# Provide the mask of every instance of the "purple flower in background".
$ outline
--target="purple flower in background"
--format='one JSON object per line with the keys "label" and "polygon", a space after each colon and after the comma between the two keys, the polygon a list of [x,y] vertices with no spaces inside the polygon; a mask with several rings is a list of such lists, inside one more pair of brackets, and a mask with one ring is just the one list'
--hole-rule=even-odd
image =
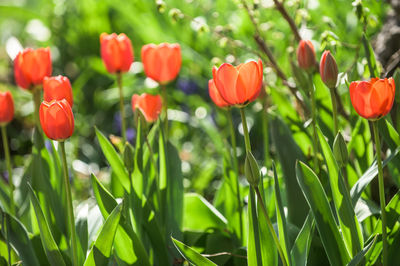
{"label": "purple flower in background", "polygon": [[53,152],[52,144],[50,140],[45,140],[45,146],[47,150],[51,153]]}
{"label": "purple flower in background", "polygon": [[177,83],[178,88],[184,92],[184,93],[188,95],[192,94],[196,92],[198,88],[198,86],[194,81],[190,80],[183,79],[179,79]]}
{"label": "purple flower in background", "polygon": [[7,171],[3,171],[2,174],[3,179],[7,184],[8,182],[8,177],[9,179],[8,172]]}
{"label": "purple flower in background", "polygon": [[122,133],[121,132],[122,121],[121,120],[120,112],[116,112],[114,115],[113,122],[113,128],[115,129],[115,133],[118,134]]}
{"label": "purple flower in background", "polygon": [[136,136],[136,130],[132,128],[128,128],[126,132],[127,141],[130,143],[134,143],[133,142]]}

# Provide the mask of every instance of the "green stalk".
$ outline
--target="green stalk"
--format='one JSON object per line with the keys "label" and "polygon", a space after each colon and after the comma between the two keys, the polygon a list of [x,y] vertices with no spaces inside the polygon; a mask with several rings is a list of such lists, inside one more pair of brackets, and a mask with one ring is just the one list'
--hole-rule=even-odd
{"label": "green stalk", "polygon": [[161,84],[162,94],[162,105],[164,113],[164,131],[166,143],[168,140],[168,108],[167,93],[166,86],[163,84]]}
{"label": "green stalk", "polygon": [[7,137],[6,125],[2,125],[1,128],[3,143],[4,152],[5,156],[8,174],[8,177],[10,189],[10,196],[9,194],[10,200],[10,209],[12,214],[15,214],[14,201],[13,195],[14,189],[12,171],[11,160],[10,155]]}
{"label": "green stalk", "polygon": [[337,105],[335,92],[335,88],[330,88],[330,92],[332,105],[333,118],[334,126],[334,135],[335,137],[338,132],[338,126],[337,109]]}
{"label": "green stalk", "polygon": [[242,241],[243,237],[243,230],[242,211],[242,207],[240,191],[239,178],[239,174],[237,158],[237,151],[236,136],[234,127],[232,119],[232,114],[230,109],[228,110],[227,111],[227,115],[230,129],[231,141],[233,156],[233,164],[235,173],[237,178],[236,183],[236,193],[238,204],[239,221],[240,229],[240,241]]}
{"label": "green stalk", "polygon": [[122,74],[119,72],[117,72],[116,76],[119,89],[120,99],[120,109],[121,123],[121,127],[123,142],[124,144],[126,141],[126,126],[125,117],[124,100],[123,89],[122,78]]}
{"label": "green stalk", "polygon": [[314,88],[313,83],[312,74],[309,74],[310,88],[310,93],[312,104],[312,110],[311,112],[313,132],[313,143],[314,157],[313,155],[314,163],[314,169],[316,173],[319,173],[319,169],[318,154],[318,140],[317,129],[316,110],[316,102]]}
{"label": "green stalk", "polygon": [[382,230],[382,236],[383,248],[382,252],[383,262],[383,266],[387,266],[387,251],[388,247],[387,236],[386,226],[387,222],[386,222],[385,199],[383,173],[381,154],[381,147],[378,129],[378,122],[373,120],[372,124],[374,133],[376,149],[378,168],[379,193],[380,201],[381,212]]}
{"label": "green stalk", "polygon": [[[253,186],[253,188],[256,192],[258,198],[258,202],[260,203],[263,210],[263,213],[268,225],[270,232],[272,235],[282,262],[284,266],[288,266],[280,244],[278,238],[270,220],[268,214],[266,210],[265,205],[261,196],[259,190],[257,186]],[[251,150],[250,139],[245,114],[243,108],[240,108],[241,118],[242,118],[243,130],[244,137],[245,139],[246,153],[250,152],[251,154]],[[261,243],[256,243],[256,247]],[[256,206],[253,207],[256,208]]]}
{"label": "green stalk", "polygon": [[78,264],[77,241],[76,236],[74,215],[72,201],[72,197],[70,184],[67,163],[65,149],[65,145],[64,141],[60,141],[59,143],[60,145],[62,157],[63,166],[64,180],[64,184],[66,192],[67,204],[67,212],[69,228],[71,239],[72,250],[73,260],[73,265],[75,266],[79,265]]}
{"label": "green stalk", "polygon": [[33,95],[34,107],[34,117],[36,125],[36,126],[41,133],[41,126],[40,121],[39,112],[41,101],[41,88],[37,86],[35,86],[32,91]]}

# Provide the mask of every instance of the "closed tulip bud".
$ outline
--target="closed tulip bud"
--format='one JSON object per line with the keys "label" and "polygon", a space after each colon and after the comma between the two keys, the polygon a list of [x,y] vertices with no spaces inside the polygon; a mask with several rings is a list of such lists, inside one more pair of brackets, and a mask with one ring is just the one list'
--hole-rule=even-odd
{"label": "closed tulip bud", "polygon": [[316,59],[314,47],[311,41],[309,40],[301,40],[298,47],[297,52],[297,58],[300,69],[301,68],[309,72],[313,70],[315,66],[316,62]]}
{"label": "closed tulip bud", "polygon": [[100,36],[101,52],[101,56],[104,63],[109,73],[125,72],[129,71],[131,65],[134,59],[134,54],[131,42],[129,38],[123,33],[118,35],[115,33],[110,34],[102,33]]}
{"label": "closed tulip bud", "polygon": [[50,48],[40,48],[36,50],[28,48],[21,52],[17,55],[14,61],[14,74],[17,85],[24,89],[32,90],[34,85],[41,85],[45,76],[51,76],[52,70],[52,66],[50,52]]}
{"label": "closed tulip bud", "polygon": [[336,137],[333,144],[333,153],[336,160],[339,165],[339,167],[345,167],[348,161],[348,152],[346,144],[344,139],[341,133],[339,132]]}
{"label": "closed tulip bud", "polygon": [[158,118],[162,108],[162,101],[160,95],[153,95],[144,93],[141,95],[134,94],[132,97],[132,110],[134,111],[137,109],[139,109],[143,115],[147,122],[151,123],[156,121]]}
{"label": "closed tulip bud", "polygon": [[124,150],[124,163],[129,173],[132,173],[134,169],[134,150],[132,146],[129,142],[126,142]]}
{"label": "closed tulip bud", "polygon": [[50,102],[53,100],[59,100],[66,99],[67,101],[72,108],[73,104],[73,99],[72,88],[69,80],[67,77],[59,75],[60,76],[52,77],[45,77],[43,82],[44,98],[45,101]]}
{"label": "closed tulip bud", "polygon": [[245,162],[245,175],[250,185],[254,186],[258,186],[258,185],[260,181],[260,171],[257,163],[254,157],[251,152],[247,152]]}
{"label": "closed tulip bud", "polygon": [[8,91],[4,91],[6,92],[0,92],[0,126],[6,125],[7,124],[12,121],[12,120],[14,116],[14,103],[13,98],[10,92]]}
{"label": "closed tulip bud", "polygon": [[43,101],[39,109],[40,121],[43,130],[47,137],[53,140],[62,141],[68,138],[73,134],[74,128],[74,117],[70,106],[66,99],[59,100],[54,100],[50,102]]}
{"label": "closed tulip bud", "polygon": [[141,53],[143,64],[144,70],[147,76],[161,84],[165,84],[175,79],[179,73],[181,65],[181,52],[179,44],[174,44],[162,43],[158,45],[152,44],[148,44],[142,47]]}
{"label": "closed tulip bud", "polygon": [[322,56],[321,58],[320,65],[320,73],[322,81],[323,81],[328,88],[332,89],[336,87],[337,80],[338,76],[338,70],[336,62],[334,58],[331,54],[330,51],[325,51]]}
{"label": "closed tulip bud", "polygon": [[373,78],[369,81],[356,81],[351,83],[349,88],[350,92],[350,98],[353,106],[357,113],[364,118],[371,120],[376,120],[384,116],[389,113],[393,105],[395,94],[395,83],[393,79],[394,78],[384,79]]}
{"label": "closed tulip bud", "polygon": [[236,66],[226,63],[222,64],[219,68],[213,67],[213,80],[220,95],[230,106],[235,106],[242,107],[255,100],[259,95],[261,91],[263,76],[263,66],[261,60],[256,61],[252,61]]}
{"label": "closed tulip bud", "polygon": [[210,79],[208,83],[209,91],[209,95],[210,97],[217,106],[222,108],[230,105],[228,103],[223,99],[219,93],[219,92],[216,87],[214,82],[213,79]]}

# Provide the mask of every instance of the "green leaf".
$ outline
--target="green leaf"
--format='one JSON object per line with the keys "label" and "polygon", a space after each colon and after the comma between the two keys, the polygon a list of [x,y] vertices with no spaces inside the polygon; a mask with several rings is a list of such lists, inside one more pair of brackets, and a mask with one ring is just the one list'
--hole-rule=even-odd
{"label": "green leaf", "polygon": [[317,228],[323,245],[327,254],[329,260],[332,265],[344,265],[350,261],[350,257],[338,229],[325,192],[318,178],[312,170],[307,165],[302,162],[298,162],[296,167],[297,179],[315,218]]}
{"label": "green leaf", "polygon": [[211,265],[216,265],[211,261],[197,252],[195,250],[172,237],[171,238],[174,244],[177,249],[186,260],[190,263],[194,265],[200,265],[204,266]]}
{"label": "green leaf", "polygon": [[129,193],[130,191],[130,179],[127,171],[119,155],[113,147],[112,145],[102,133],[96,128],[96,134],[102,150],[108,162],[112,168],[125,190]]}
{"label": "green leaf", "polygon": [[311,211],[311,209],[305,221],[303,226],[298,234],[290,253],[293,265],[300,266],[306,266],[311,243],[314,231],[315,226],[315,221]]}
{"label": "green leaf", "polygon": [[365,257],[370,250],[372,250],[375,245],[377,241],[378,235],[376,235],[373,240],[368,245],[364,247],[362,251],[361,251],[357,254],[354,257],[348,264],[348,266],[357,266],[361,264],[361,263],[365,263]]}
{"label": "green leaf", "polygon": [[106,189],[99,181],[94,174],[91,174],[91,181],[94,194],[95,198],[96,198],[97,204],[104,219],[107,219],[112,210],[117,206],[117,203],[113,196]]}
{"label": "green leaf", "polygon": [[281,196],[280,192],[280,188],[277,174],[275,166],[274,162],[273,164],[272,162],[274,177],[275,194],[276,206],[277,220],[279,236],[279,241],[283,251],[285,257],[287,262],[291,265],[290,257],[288,255],[290,249],[289,244],[290,246],[287,229],[287,224],[285,215]]}
{"label": "green leaf", "polygon": [[347,248],[351,256],[352,257],[362,250],[363,243],[363,238],[360,225],[355,214],[353,205],[351,201],[349,192],[344,182],[344,179],[341,173],[332,151],[324,136],[319,128],[317,129],[319,140],[325,160],[328,168],[330,185],[332,191],[332,195],[342,234]]}
{"label": "green leaf", "polygon": [[35,211],[37,221],[39,226],[42,243],[46,253],[47,258],[52,265],[65,265],[64,259],[61,254],[50,230],[48,224],[40,206],[38,199],[37,199],[31,186],[28,184],[30,192],[30,199]]}
{"label": "green leaf", "polygon": [[114,242],[114,238],[117,230],[121,215],[122,208],[122,204],[119,204],[112,212],[107,219],[102,227],[98,236],[84,264],[85,266],[94,265],[98,266],[101,265],[108,265],[111,254],[112,248]]}
{"label": "green leaf", "polygon": [[255,194],[254,189],[250,186],[249,198],[248,213],[248,232],[247,255],[247,261],[249,266],[258,265],[262,265],[262,258],[260,244],[260,237],[259,226],[257,216],[257,207],[255,199]]}
{"label": "green leaf", "polygon": [[195,193],[186,193],[184,196],[184,212],[185,218],[183,224],[184,230],[195,231],[207,231],[207,229],[214,229],[218,228],[225,231],[227,225],[227,221],[225,217],[213,206],[205,199],[201,196]]}

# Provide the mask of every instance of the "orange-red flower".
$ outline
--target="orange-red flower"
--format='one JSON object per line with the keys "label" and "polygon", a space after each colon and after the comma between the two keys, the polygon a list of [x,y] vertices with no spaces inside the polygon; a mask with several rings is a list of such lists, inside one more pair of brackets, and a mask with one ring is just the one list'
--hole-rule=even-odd
{"label": "orange-red flower", "polygon": [[8,123],[13,119],[14,115],[14,105],[13,98],[10,92],[8,91],[4,91],[6,92],[0,92],[0,126]]}
{"label": "orange-red flower", "polygon": [[115,33],[110,34],[102,33],[100,36],[101,52],[101,56],[104,63],[109,73],[121,72],[125,72],[129,71],[131,65],[134,59],[134,54],[131,42],[129,38],[123,33],[118,35]]}
{"label": "orange-red flower", "polygon": [[32,89],[33,86],[42,84],[43,78],[47,76],[51,76],[52,70],[52,66],[50,53],[50,49],[48,48],[40,48],[35,50],[30,48],[28,48],[21,52],[17,55],[14,61],[14,72],[15,80],[18,86],[25,89]]}
{"label": "orange-red flower", "polygon": [[222,64],[219,68],[213,67],[213,79],[216,87],[221,97],[230,105],[236,105],[243,106],[256,99],[260,93],[263,79],[263,68],[261,60],[252,61],[236,66],[226,63]]}
{"label": "orange-red flower", "polygon": [[209,93],[210,97],[217,106],[222,108],[228,106],[229,106],[229,102],[228,104],[221,96],[219,92],[216,87],[213,79],[210,79],[208,83],[209,91]]}
{"label": "orange-red flower", "polygon": [[44,132],[48,138],[59,141],[63,141],[68,138],[73,134],[74,128],[74,117],[70,106],[66,99],[59,100],[54,100],[50,102],[43,101],[40,107],[39,113],[40,115],[40,122]]}
{"label": "orange-red flower", "polygon": [[134,111],[138,108],[144,116],[147,122],[151,123],[157,120],[162,108],[162,101],[160,95],[153,95],[145,93],[141,94],[143,95],[134,94],[132,97],[132,110]]}
{"label": "orange-red flower", "polygon": [[44,100],[48,102],[50,102],[53,100],[59,100],[66,99],[71,107],[73,106],[73,99],[72,88],[69,80],[67,77],[59,75],[60,76],[52,77],[45,77],[43,82],[44,96]]}
{"label": "orange-red flower", "polygon": [[367,119],[375,120],[380,118],[384,116],[389,113],[392,107],[394,101],[395,93],[395,84],[393,78],[385,79],[372,78],[370,81],[355,81],[350,84],[350,96],[352,104],[357,113],[361,116]]}
{"label": "orange-red flower", "polygon": [[142,47],[141,54],[142,59],[145,73],[150,78],[160,83],[161,84],[165,84],[175,79],[178,74],[180,70],[181,64],[181,52],[179,44],[174,44],[162,43],[158,45],[152,44],[148,44]]}
{"label": "orange-red flower", "polygon": [[297,57],[298,63],[300,67],[301,68],[307,71],[309,71],[313,69],[316,63],[316,59],[314,47],[311,41],[309,40],[301,40],[298,47],[297,52]]}
{"label": "orange-red flower", "polygon": [[323,81],[328,88],[335,88],[337,82],[338,74],[338,70],[336,62],[334,58],[331,54],[329,50],[325,51],[324,52],[321,58],[320,65],[320,73],[322,81]]}

